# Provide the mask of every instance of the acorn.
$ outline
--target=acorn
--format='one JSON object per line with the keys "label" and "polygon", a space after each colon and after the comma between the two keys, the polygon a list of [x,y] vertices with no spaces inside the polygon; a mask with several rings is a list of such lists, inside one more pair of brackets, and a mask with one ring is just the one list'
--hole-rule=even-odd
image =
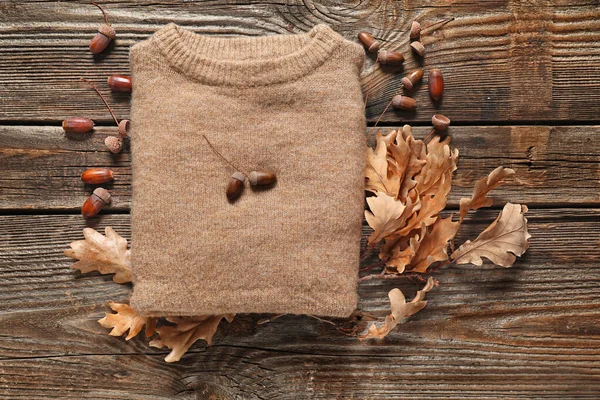
{"label": "acorn", "polygon": [[414,99],[409,97],[400,95],[397,95],[392,98],[392,106],[397,109],[407,110],[409,111],[414,110],[418,107]]}
{"label": "acorn", "polygon": [[117,153],[121,152],[123,144],[123,140],[119,137],[115,136],[107,136],[105,139],[105,144],[109,151],[113,153]]}
{"label": "acorn", "polygon": [[248,175],[249,181],[252,186],[264,186],[272,184],[276,181],[276,175],[269,171],[263,170],[253,171]]}
{"label": "acorn", "polygon": [[374,38],[370,33],[366,32],[362,31],[364,32],[359,32],[358,37],[358,38],[365,47],[369,52],[376,52],[379,50],[381,43],[375,39]]}
{"label": "acorn", "polygon": [[424,74],[424,70],[422,69],[418,69],[410,73],[405,77],[403,77],[401,81],[403,85],[404,88],[408,90],[412,90],[417,83],[421,81]]}
{"label": "acorn", "polygon": [[425,54],[425,49],[423,45],[420,41],[415,41],[410,44],[411,48],[420,56],[423,57]]}
{"label": "acorn", "polygon": [[391,51],[383,50],[378,52],[377,60],[380,64],[387,65],[401,65],[404,61],[404,56],[400,53],[396,51]]}
{"label": "acorn", "polygon": [[429,91],[431,98],[437,101],[442,97],[444,89],[444,82],[442,74],[440,69],[434,68],[429,71],[429,76],[428,80],[429,86]]}
{"label": "acorn", "polygon": [[232,175],[226,189],[226,195],[229,201],[233,201],[237,199],[241,194],[244,188],[245,175],[240,172],[236,171]]}
{"label": "acorn", "polygon": [[106,189],[102,188],[96,188],[93,192],[91,196],[84,202],[81,212],[84,218],[91,218],[97,215],[106,204],[110,203],[111,199],[110,193]]}
{"label": "acorn", "polygon": [[116,32],[112,26],[107,24],[103,24],[98,28],[98,32],[91,41],[89,46],[91,53],[96,54],[100,53],[106,49],[110,43],[116,36]]}
{"label": "acorn", "polygon": [[440,114],[433,115],[432,122],[432,123],[435,129],[440,130],[438,131],[443,131],[447,130],[451,122],[450,119],[445,116]]}
{"label": "acorn", "polygon": [[62,126],[63,130],[67,133],[86,133],[90,131],[94,128],[94,123],[91,119],[84,117],[70,117],[62,121]]}
{"label": "acorn", "polygon": [[115,39],[116,35],[114,28],[109,24],[107,15],[106,15],[105,11],[101,6],[94,2],[91,3],[100,9],[103,15],[105,20],[105,24],[103,24],[98,28],[98,32],[91,41],[89,46],[90,50],[93,54],[98,54],[105,50],[113,39]]}
{"label": "acorn", "polygon": [[413,21],[411,25],[410,34],[410,39],[413,40],[418,40],[420,36],[421,29],[421,25],[419,22],[415,21]]}
{"label": "acorn", "polygon": [[107,83],[110,88],[112,92],[123,92],[128,93],[132,91],[132,79],[130,76],[122,75],[115,75],[108,76]]}
{"label": "acorn", "polygon": [[81,177],[82,181],[88,184],[96,185],[106,183],[114,180],[114,176],[112,171],[107,168],[89,168],[82,173]]}

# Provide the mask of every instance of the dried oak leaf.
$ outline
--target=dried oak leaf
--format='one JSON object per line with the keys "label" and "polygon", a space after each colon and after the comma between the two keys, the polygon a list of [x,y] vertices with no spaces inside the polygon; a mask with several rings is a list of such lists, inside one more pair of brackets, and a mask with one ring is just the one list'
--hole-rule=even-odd
{"label": "dried oak leaf", "polygon": [[153,340],[149,343],[150,346],[159,348],[166,347],[172,350],[165,358],[165,362],[174,362],[179,361],[192,344],[201,339],[206,341],[210,347],[213,337],[217,330],[220,321],[224,318],[230,323],[233,319],[235,314],[228,314],[226,315],[219,315],[187,317],[166,317],[167,321],[177,324],[175,326],[165,325],[155,328],[159,335],[157,339]]}
{"label": "dried oak leaf", "polygon": [[505,168],[501,166],[494,170],[486,177],[480,180],[475,184],[472,196],[471,198],[461,198],[459,216],[461,222],[470,210],[476,210],[483,207],[490,207],[493,203],[493,199],[486,196],[490,191],[501,184],[504,178],[514,175],[515,171],[512,169]]}
{"label": "dried oak leaf", "polygon": [[365,218],[370,227],[374,230],[367,241],[371,244],[379,242],[382,239],[393,234],[399,229],[406,225],[407,219],[416,211],[414,202],[408,199],[406,204],[383,192],[376,192],[376,196],[366,198],[370,211],[365,211]]}
{"label": "dried oak leaf", "polygon": [[420,140],[415,140],[412,135],[412,130],[409,125],[405,125],[401,131],[394,131],[395,141],[389,144],[389,151],[395,162],[395,174],[400,177],[400,191],[398,197],[402,200],[406,199],[410,190],[414,188],[417,182],[413,179],[421,170],[425,162],[426,155],[424,143]]}
{"label": "dried oak leaf", "polygon": [[125,332],[129,331],[126,340],[129,340],[134,337],[137,336],[144,326],[146,326],[145,333],[146,337],[151,337],[155,332],[157,322],[157,318],[149,317],[144,317],[137,315],[133,309],[129,305],[112,302],[107,303],[115,313],[106,313],[105,317],[98,320],[98,321],[103,327],[112,329],[109,335],[114,336],[122,336]]}
{"label": "dried oak leaf", "polygon": [[98,271],[102,274],[113,274],[113,281],[117,283],[124,283],[131,282],[132,278],[132,274],[130,258],[130,251],[127,247],[127,240],[119,235],[111,227],[106,227],[104,236],[92,228],[84,228],[83,233],[85,240],[80,240],[70,243],[71,249],[65,250],[65,255],[79,261],[72,265],[71,268],[79,270],[83,273],[88,273],[94,271]]}
{"label": "dried oak leaf", "polygon": [[420,196],[431,195],[435,194],[442,183],[444,178],[451,174],[457,169],[458,157],[459,154],[458,149],[450,150],[450,136],[441,142],[439,137],[435,136],[427,145],[427,150],[426,161],[420,173],[415,177],[416,183],[415,187]]}
{"label": "dried oak leaf", "polygon": [[440,261],[444,261],[448,259],[448,254],[447,249],[448,241],[452,239],[456,234],[460,226],[460,222],[452,222],[452,216],[445,219],[439,219],[429,228],[423,227],[421,238],[418,243],[418,247],[408,267],[411,271],[424,273],[433,263]]}
{"label": "dried oak leaf", "polygon": [[[408,240],[408,242],[405,246],[401,241],[392,249],[386,261],[386,273],[392,273],[399,274],[403,273],[407,265],[409,265],[416,253],[419,247],[421,238],[419,234],[416,234]],[[380,251],[380,257],[383,258],[387,257],[385,254],[381,257],[381,252],[384,252],[383,247]]]}
{"label": "dried oak leaf", "polygon": [[384,322],[374,322],[370,323],[366,331],[358,336],[360,340],[372,338],[383,338],[404,318],[411,316],[425,307],[428,301],[424,301],[425,295],[428,292],[434,287],[435,283],[434,279],[430,277],[422,290],[418,291],[415,297],[411,302],[407,303],[405,297],[401,291],[396,288],[391,290],[388,294],[390,301],[390,305],[391,311],[390,315],[386,316]]}
{"label": "dried oak leaf", "polygon": [[396,167],[388,165],[395,162],[391,159],[388,160],[388,151],[386,143],[381,133],[377,133],[376,138],[377,144],[375,150],[369,147],[367,149],[367,161],[364,172],[366,180],[365,185],[365,189],[374,192],[383,192],[394,198],[398,195],[400,184],[400,177],[391,172]]}
{"label": "dried oak leaf", "polygon": [[511,267],[516,260],[516,256],[520,256],[526,251],[529,246],[528,239],[532,236],[528,234],[527,225],[527,220],[524,215],[529,209],[524,205],[507,203],[494,222],[487,228],[473,241],[467,241],[454,252],[451,257],[456,264],[460,264],[471,263],[477,265],[483,265],[482,257],[487,258],[498,266]]}

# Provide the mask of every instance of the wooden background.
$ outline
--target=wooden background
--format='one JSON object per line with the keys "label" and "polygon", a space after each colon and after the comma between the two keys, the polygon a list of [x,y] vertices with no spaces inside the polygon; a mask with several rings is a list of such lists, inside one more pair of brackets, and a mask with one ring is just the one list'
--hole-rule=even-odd
{"label": "wooden background", "polygon": [[[10,1],[0,2],[0,394],[1,398],[206,399],[520,398],[600,398],[600,16],[598,0],[530,0],[281,1],[114,0],[104,2],[119,36],[114,49],[94,60],[87,47],[102,17],[88,2]],[[414,114],[389,111],[383,120],[386,129],[409,122],[417,125],[416,136],[425,135],[431,115],[438,110],[453,120],[451,132],[462,155],[450,206],[456,208],[459,197],[468,195],[474,182],[500,164],[517,170],[519,184],[497,190],[496,210],[478,212],[469,221],[458,241],[472,237],[494,218],[504,201],[523,202],[530,206],[531,250],[510,269],[464,266],[444,270],[435,276],[442,284],[430,294],[428,307],[382,341],[363,342],[340,335],[330,326],[304,316],[287,316],[257,327],[258,316],[243,316],[222,325],[211,349],[198,342],[177,365],[163,362],[166,351],[149,348],[143,339],[112,338],[96,321],[107,309],[106,300],[126,300],[131,288],[113,283],[109,277],[75,274],[63,252],[86,225],[78,210],[90,191],[78,178],[86,167],[109,166],[116,172],[112,207],[88,225],[100,229],[108,225],[129,239],[130,154],[111,155],[103,145],[104,136],[115,131],[104,107],[94,93],[77,82],[81,76],[100,82],[113,73],[128,73],[128,48],[170,21],[202,33],[256,35],[305,31],[323,21],[351,40],[364,29],[408,55],[405,71],[419,65],[408,50],[408,29],[413,18],[425,24],[452,16],[457,20],[423,38],[427,51],[424,68],[439,67],[447,77],[444,101],[434,108],[424,88],[415,95],[420,107]],[[364,88],[369,94],[367,112],[371,126],[399,84],[402,74],[382,70],[369,59],[364,71]],[[372,311],[387,309],[387,291],[398,286],[411,297],[417,289],[412,284],[387,280],[360,284],[361,308]],[[66,137],[59,125],[62,119],[72,115],[90,116],[100,125],[91,136]],[[128,116],[129,96],[111,96],[119,118]]]}

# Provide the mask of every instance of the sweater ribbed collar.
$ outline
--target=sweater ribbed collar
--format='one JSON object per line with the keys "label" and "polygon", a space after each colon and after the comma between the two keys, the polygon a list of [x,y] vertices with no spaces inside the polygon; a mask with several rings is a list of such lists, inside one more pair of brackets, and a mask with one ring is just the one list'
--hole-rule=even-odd
{"label": "sweater ribbed collar", "polygon": [[343,37],[324,24],[316,25],[306,33],[244,37],[218,37],[194,33],[171,22],[156,32],[152,38],[162,54],[176,70],[197,80],[212,85],[259,86],[295,80],[310,73],[326,61],[337,46],[343,41]]}

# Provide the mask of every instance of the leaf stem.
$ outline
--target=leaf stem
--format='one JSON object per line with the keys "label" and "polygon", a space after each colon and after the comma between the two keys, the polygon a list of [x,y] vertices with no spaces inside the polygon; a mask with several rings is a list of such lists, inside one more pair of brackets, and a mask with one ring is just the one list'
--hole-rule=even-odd
{"label": "leaf stem", "polygon": [[95,91],[100,97],[108,109],[114,120],[117,126],[119,125],[119,122],[114,113],[112,109],[105,98],[94,84],[88,80],[82,77],[79,79],[87,83],[91,88],[95,90]]}

